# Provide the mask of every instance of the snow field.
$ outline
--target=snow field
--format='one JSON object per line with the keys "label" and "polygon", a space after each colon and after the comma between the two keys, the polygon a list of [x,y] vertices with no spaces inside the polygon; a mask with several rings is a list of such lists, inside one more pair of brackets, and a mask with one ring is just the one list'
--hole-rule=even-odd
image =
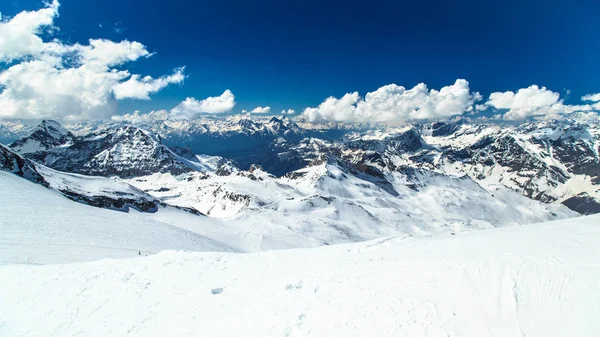
{"label": "snow field", "polygon": [[248,254],[165,252],[147,257],[76,264],[45,266],[11,265],[0,268],[0,335],[5,336],[264,336],[600,336],[600,225],[600,215],[535,225],[507,227],[493,230],[425,238],[389,238],[355,244]]}
{"label": "snow field", "polygon": [[[232,248],[196,233],[153,218],[155,215],[132,211],[128,213],[93,207],[69,200],[58,193],[26,180],[11,173],[0,171],[0,264],[23,263],[27,262],[41,264],[90,261],[108,257],[112,258],[137,256],[140,250],[148,254],[170,249],[200,251],[236,251]],[[186,214],[182,214],[190,227],[202,227],[207,221],[194,215],[195,223]]]}

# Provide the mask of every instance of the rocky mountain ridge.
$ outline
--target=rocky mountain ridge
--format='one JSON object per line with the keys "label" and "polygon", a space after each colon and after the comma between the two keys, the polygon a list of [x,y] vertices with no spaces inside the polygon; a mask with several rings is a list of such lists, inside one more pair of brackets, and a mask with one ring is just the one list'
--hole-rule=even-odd
{"label": "rocky mountain ridge", "polygon": [[[600,168],[599,147],[600,129],[597,124],[588,124],[571,121],[548,121],[527,123],[520,125],[501,125],[490,123],[474,123],[464,120],[407,125],[400,127],[362,131],[349,130],[336,137],[325,132],[305,129],[288,118],[273,117],[269,119],[232,118],[199,127],[201,120],[184,122],[176,127],[165,121],[144,125],[144,130],[131,125],[109,126],[105,129],[69,139],[67,144],[24,155],[38,162],[62,171],[93,175],[131,178],[158,173],[177,175],[197,171],[210,171],[222,176],[244,172],[254,164],[277,177],[298,175],[297,171],[328,161],[338,164],[353,175],[366,177],[388,191],[392,196],[397,195],[390,177],[397,174],[408,177],[407,184],[418,188],[419,183],[410,179],[425,171],[429,175],[469,176],[487,189],[502,186],[542,203],[558,203],[584,214],[600,212]],[[250,137],[253,142],[242,142],[251,149],[229,151],[232,156],[216,160],[210,159],[211,165],[199,165],[197,147],[204,147],[207,153],[218,152],[216,148],[233,141],[232,137]],[[199,133],[215,138],[209,143],[202,137],[196,138]],[[214,125],[225,126],[221,130]]]}

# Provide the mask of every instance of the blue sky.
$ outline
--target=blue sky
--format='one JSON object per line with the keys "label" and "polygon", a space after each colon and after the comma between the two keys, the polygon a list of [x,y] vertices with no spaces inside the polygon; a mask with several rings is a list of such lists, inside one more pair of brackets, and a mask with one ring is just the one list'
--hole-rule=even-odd
{"label": "blue sky", "polygon": [[[62,0],[59,17],[54,22],[61,29],[54,35],[64,41],[86,43],[89,38],[106,38],[116,41],[124,39],[141,42],[157,55],[126,65],[131,72],[159,76],[170,72],[174,67],[185,66],[186,79],[184,85],[172,85],[153,95],[151,101],[124,100],[119,103],[119,113],[171,108],[188,96],[196,97],[219,96],[226,88],[235,93],[237,104],[235,110],[251,109],[257,106],[271,106],[275,112],[290,108],[300,111],[307,106],[316,106],[329,96],[340,97],[346,93],[357,91],[362,95],[392,82],[409,88],[421,82],[438,89],[462,77],[470,82],[470,88],[486,97],[493,91],[515,90],[537,84],[564,95],[570,90],[566,102],[590,93],[600,92],[599,59],[600,5],[599,1],[517,0],[495,1],[262,1],[104,0],[100,1]],[[40,9],[40,0],[0,1],[0,12],[10,16],[24,10]]]}

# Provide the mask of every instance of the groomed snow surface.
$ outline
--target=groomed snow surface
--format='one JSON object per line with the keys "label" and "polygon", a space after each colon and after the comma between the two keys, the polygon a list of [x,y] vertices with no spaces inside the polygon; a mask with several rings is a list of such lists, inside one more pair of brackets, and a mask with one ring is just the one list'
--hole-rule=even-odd
{"label": "groomed snow surface", "polygon": [[[551,222],[429,237],[394,237],[365,242],[317,248],[274,251],[252,254],[168,251],[139,257],[136,252],[111,254],[108,245],[122,249],[132,244],[152,250],[204,248],[208,250],[228,250],[225,245],[135,213],[124,213],[92,208],[64,199],[63,205],[54,191],[29,188],[34,184],[24,180],[8,179],[8,173],[0,172],[4,188],[35,193],[30,200],[50,200],[50,205],[32,207],[4,198],[0,207],[0,221],[3,225],[0,255],[8,264],[7,253],[37,248],[43,263],[59,260],[78,261],[76,244],[99,246],[97,251],[86,249],[89,258],[136,256],[124,259],[104,259],[94,262],[47,265],[14,264],[0,266],[0,336],[344,336],[600,336],[600,215]],[[64,243],[67,251],[54,247],[59,257],[50,258],[52,242]],[[22,212],[35,212],[47,221],[18,220],[36,218]],[[97,224],[100,217],[107,227],[94,230],[88,223]],[[11,245],[21,244],[21,249],[14,249]]]}

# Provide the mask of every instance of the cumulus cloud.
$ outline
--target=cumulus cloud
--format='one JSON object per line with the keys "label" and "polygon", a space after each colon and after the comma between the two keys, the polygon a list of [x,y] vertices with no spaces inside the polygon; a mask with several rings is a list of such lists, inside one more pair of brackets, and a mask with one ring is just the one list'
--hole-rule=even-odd
{"label": "cumulus cloud", "polygon": [[132,75],[128,80],[116,84],[112,89],[116,99],[121,99],[130,98],[144,100],[150,100],[150,94],[158,92],[170,84],[179,84],[183,82],[185,77],[184,72],[184,66],[175,70],[173,74],[168,76],[163,76],[154,80],[151,76],[140,78],[140,75]]}
{"label": "cumulus cloud", "polygon": [[183,68],[176,69],[173,74],[156,78],[131,73],[122,67],[125,63],[152,56],[143,44],[126,40],[118,42],[102,39],[90,39],[87,45],[64,43],[58,40],[46,41],[41,37],[43,33],[55,30],[53,23],[58,14],[59,2],[55,0],[39,10],[22,12],[9,19],[0,20],[0,64],[4,63],[3,69],[0,73],[0,118],[18,118],[27,119],[50,118],[80,119],[109,117],[117,111],[117,100],[126,98],[143,99],[150,99],[150,95],[173,83],[181,83],[184,79]]}
{"label": "cumulus cloud", "polygon": [[250,112],[254,114],[258,114],[269,113],[271,109],[270,105],[265,107],[257,107],[251,111]]}
{"label": "cumulus cloud", "polygon": [[202,113],[216,114],[228,112],[236,105],[235,97],[231,90],[227,89],[219,96],[205,98],[207,99],[200,100],[190,97],[186,98],[183,102],[179,103],[176,107],[172,109],[173,113],[190,116],[191,115]]}
{"label": "cumulus cloud", "polygon": [[134,61],[142,57],[149,57],[154,54],[149,53],[144,45],[135,41],[131,42],[126,40],[119,42],[103,39],[89,39],[89,45],[84,46],[76,44],[72,48],[77,51],[81,62],[86,64],[110,67],[125,64],[123,63]]}
{"label": "cumulus cloud", "polygon": [[600,110],[600,93],[597,93],[593,94],[589,94],[582,97],[582,100],[585,101],[593,102],[592,107],[596,110]]}
{"label": "cumulus cloud", "polygon": [[556,106],[559,102],[560,94],[551,91],[544,87],[539,87],[536,85],[529,86],[531,87],[519,89],[516,93],[511,91],[501,92],[495,92],[490,95],[486,105],[498,109],[508,109],[502,118],[511,120],[522,119],[532,116],[539,116],[548,113],[552,110],[556,111]]}
{"label": "cumulus cloud", "polygon": [[517,91],[495,92],[491,94],[485,104],[486,106],[501,110],[508,110],[506,113],[497,115],[497,118],[509,120],[522,120],[532,117],[538,119],[558,119],[562,118],[566,115],[578,112],[590,111],[594,109],[591,105],[566,105],[561,98],[559,93],[551,91],[545,87],[540,87],[536,85],[531,85],[530,87],[522,88]]}
{"label": "cumulus cloud", "polygon": [[600,93],[597,93],[593,94],[589,94],[582,97],[582,100],[585,101],[599,102],[600,100]]}
{"label": "cumulus cloud", "polygon": [[295,114],[295,110],[291,109],[287,109],[286,111],[285,109],[281,111],[281,114],[289,114],[287,115]]}
{"label": "cumulus cloud", "polygon": [[231,110],[235,105],[235,97],[232,92],[228,88],[222,95],[215,97],[211,97],[201,100],[189,97],[185,100],[169,111],[167,110],[157,110],[142,114],[139,110],[130,114],[118,115],[111,116],[111,120],[118,122],[141,123],[146,123],[155,121],[178,120],[193,117],[197,114],[202,113],[209,113],[213,114],[226,112]]}
{"label": "cumulus cloud", "polygon": [[42,32],[43,28],[51,29],[53,26],[53,21],[58,15],[59,2],[55,0],[44,8],[37,11],[24,11],[19,13],[9,20],[0,22],[0,61],[8,61],[20,58],[25,55],[32,55],[37,56],[43,53],[48,45],[38,36]]}
{"label": "cumulus cloud", "polygon": [[447,117],[474,111],[473,104],[482,98],[479,93],[472,93],[469,88],[469,83],[463,79],[459,79],[452,85],[444,87],[439,90],[430,89],[423,83],[417,85],[411,89],[392,84],[381,87],[375,91],[367,93],[363,100],[357,92],[345,94],[342,98],[329,97],[316,108],[306,108],[302,114],[311,122],[399,122],[411,120],[418,120]]}

